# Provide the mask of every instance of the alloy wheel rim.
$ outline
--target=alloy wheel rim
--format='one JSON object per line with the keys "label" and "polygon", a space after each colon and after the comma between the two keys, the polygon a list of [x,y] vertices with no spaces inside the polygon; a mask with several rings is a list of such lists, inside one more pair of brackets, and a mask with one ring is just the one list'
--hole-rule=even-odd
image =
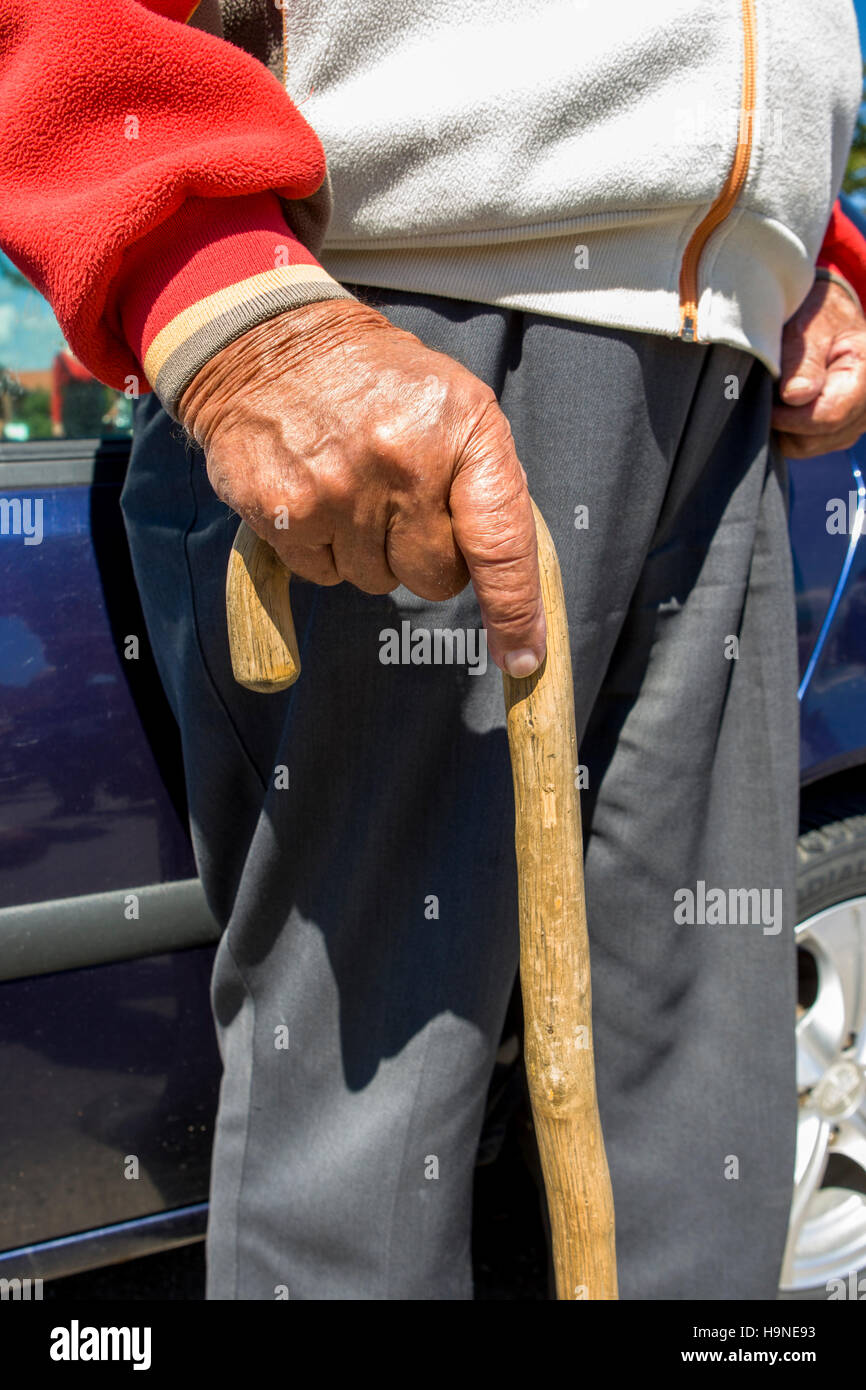
{"label": "alloy wheel rim", "polygon": [[788,1237],[780,1283],[785,1292],[812,1289],[866,1267],[866,895],[827,908],[797,925],[797,947],[813,958],[817,984],[814,999],[797,1013],[796,1040],[799,1109],[794,1188]]}

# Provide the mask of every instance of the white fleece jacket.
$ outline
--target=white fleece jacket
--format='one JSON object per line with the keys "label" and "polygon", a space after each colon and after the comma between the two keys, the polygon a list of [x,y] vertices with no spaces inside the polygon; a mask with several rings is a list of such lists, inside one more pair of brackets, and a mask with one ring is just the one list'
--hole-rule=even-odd
{"label": "white fleece jacket", "polygon": [[[781,329],[811,286],[814,263],[841,180],[860,97],[860,52],[851,0],[470,0],[282,0],[288,91],[325,144],[334,202],[322,263],[339,280],[447,295],[595,323],[675,335],[682,330],[682,261],[687,246],[728,179],[739,141],[748,151],[747,174],[731,210],[703,246],[697,264],[697,338],[745,347],[778,372]],[[740,120],[745,68],[755,75],[754,115]],[[750,7],[756,20],[754,53],[748,58],[744,39]]]}

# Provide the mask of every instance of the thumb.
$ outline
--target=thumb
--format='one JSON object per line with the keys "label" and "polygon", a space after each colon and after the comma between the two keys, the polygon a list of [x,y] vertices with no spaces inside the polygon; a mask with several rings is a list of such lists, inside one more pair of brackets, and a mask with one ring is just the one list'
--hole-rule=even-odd
{"label": "thumb", "polygon": [[827,374],[827,360],[832,334],[818,326],[814,319],[804,325],[797,324],[796,320],[788,324],[783,332],[779,389],[780,400],[786,405],[797,406],[808,404],[821,394]]}
{"label": "thumb", "polygon": [[451,487],[449,503],[455,540],[466,561],[487,630],[488,649],[495,663],[515,677],[527,677],[543,662],[546,648],[546,625],[539,577],[536,534],[526,477],[515,452],[506,419],[496,408],[494,424],[483,423],[465,451]]}

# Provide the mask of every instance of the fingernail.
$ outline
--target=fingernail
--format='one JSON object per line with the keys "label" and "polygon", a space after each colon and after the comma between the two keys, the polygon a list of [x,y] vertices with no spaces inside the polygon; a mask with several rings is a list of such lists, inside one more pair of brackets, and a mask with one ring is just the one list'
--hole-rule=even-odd
{"label": "fingernail", "polygon": [[784,389],[784,393],[795,392],[806,390],[812,390],[815,384],[809,379],[800,376],[792,379],[787,383]]}
{"label": "fingernail", "polygon": [[528,649],[521,649],[505,655],[504,661],[507,672],[514,678],[519,679],[525,678],[532,674],[538,667],[540,663],[535,653]]}

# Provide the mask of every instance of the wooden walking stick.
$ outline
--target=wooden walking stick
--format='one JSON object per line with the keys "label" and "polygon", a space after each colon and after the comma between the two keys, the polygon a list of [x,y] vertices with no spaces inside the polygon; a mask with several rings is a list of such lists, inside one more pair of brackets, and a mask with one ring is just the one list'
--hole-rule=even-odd
{"label": "wooden walking stick", "polygon": [[[569,640],[561,578],[555,547],[542,517],[533,502],[548,635],[546,661],[526,680],[503,676],[516,809],[515,840],[518,873],[521,987],[523,997],[526,1071],[549,1211],[557,1299],[617,1299],[613,1201],[597,1104],[592,1036],[589,949],[584,898],[580,810],[575,778],[578,764]],[[227,619],[234,676],[244,687],[263,692],[284,689],[298,679],[300,664],[289,600],[288,574],[270,547],[241,523],[230,558],[227,580]]]}
{"label": "wooden walking stick", "polygon": [[503,675],[515,801],[515,829],[520,925],[520,972],[524,1019],[524,1052],[527,1078],[549,1212],[557,1299],[617,1299],[613,1200],[597,1103],[592,1033],[589,946],[584,893],[581,817],[576,781],[578,762],[569,636],[560,569],[553,541],[542,516],[533,502],[542,592],[548,628],[546,661],[533,676],[519,680]]}

